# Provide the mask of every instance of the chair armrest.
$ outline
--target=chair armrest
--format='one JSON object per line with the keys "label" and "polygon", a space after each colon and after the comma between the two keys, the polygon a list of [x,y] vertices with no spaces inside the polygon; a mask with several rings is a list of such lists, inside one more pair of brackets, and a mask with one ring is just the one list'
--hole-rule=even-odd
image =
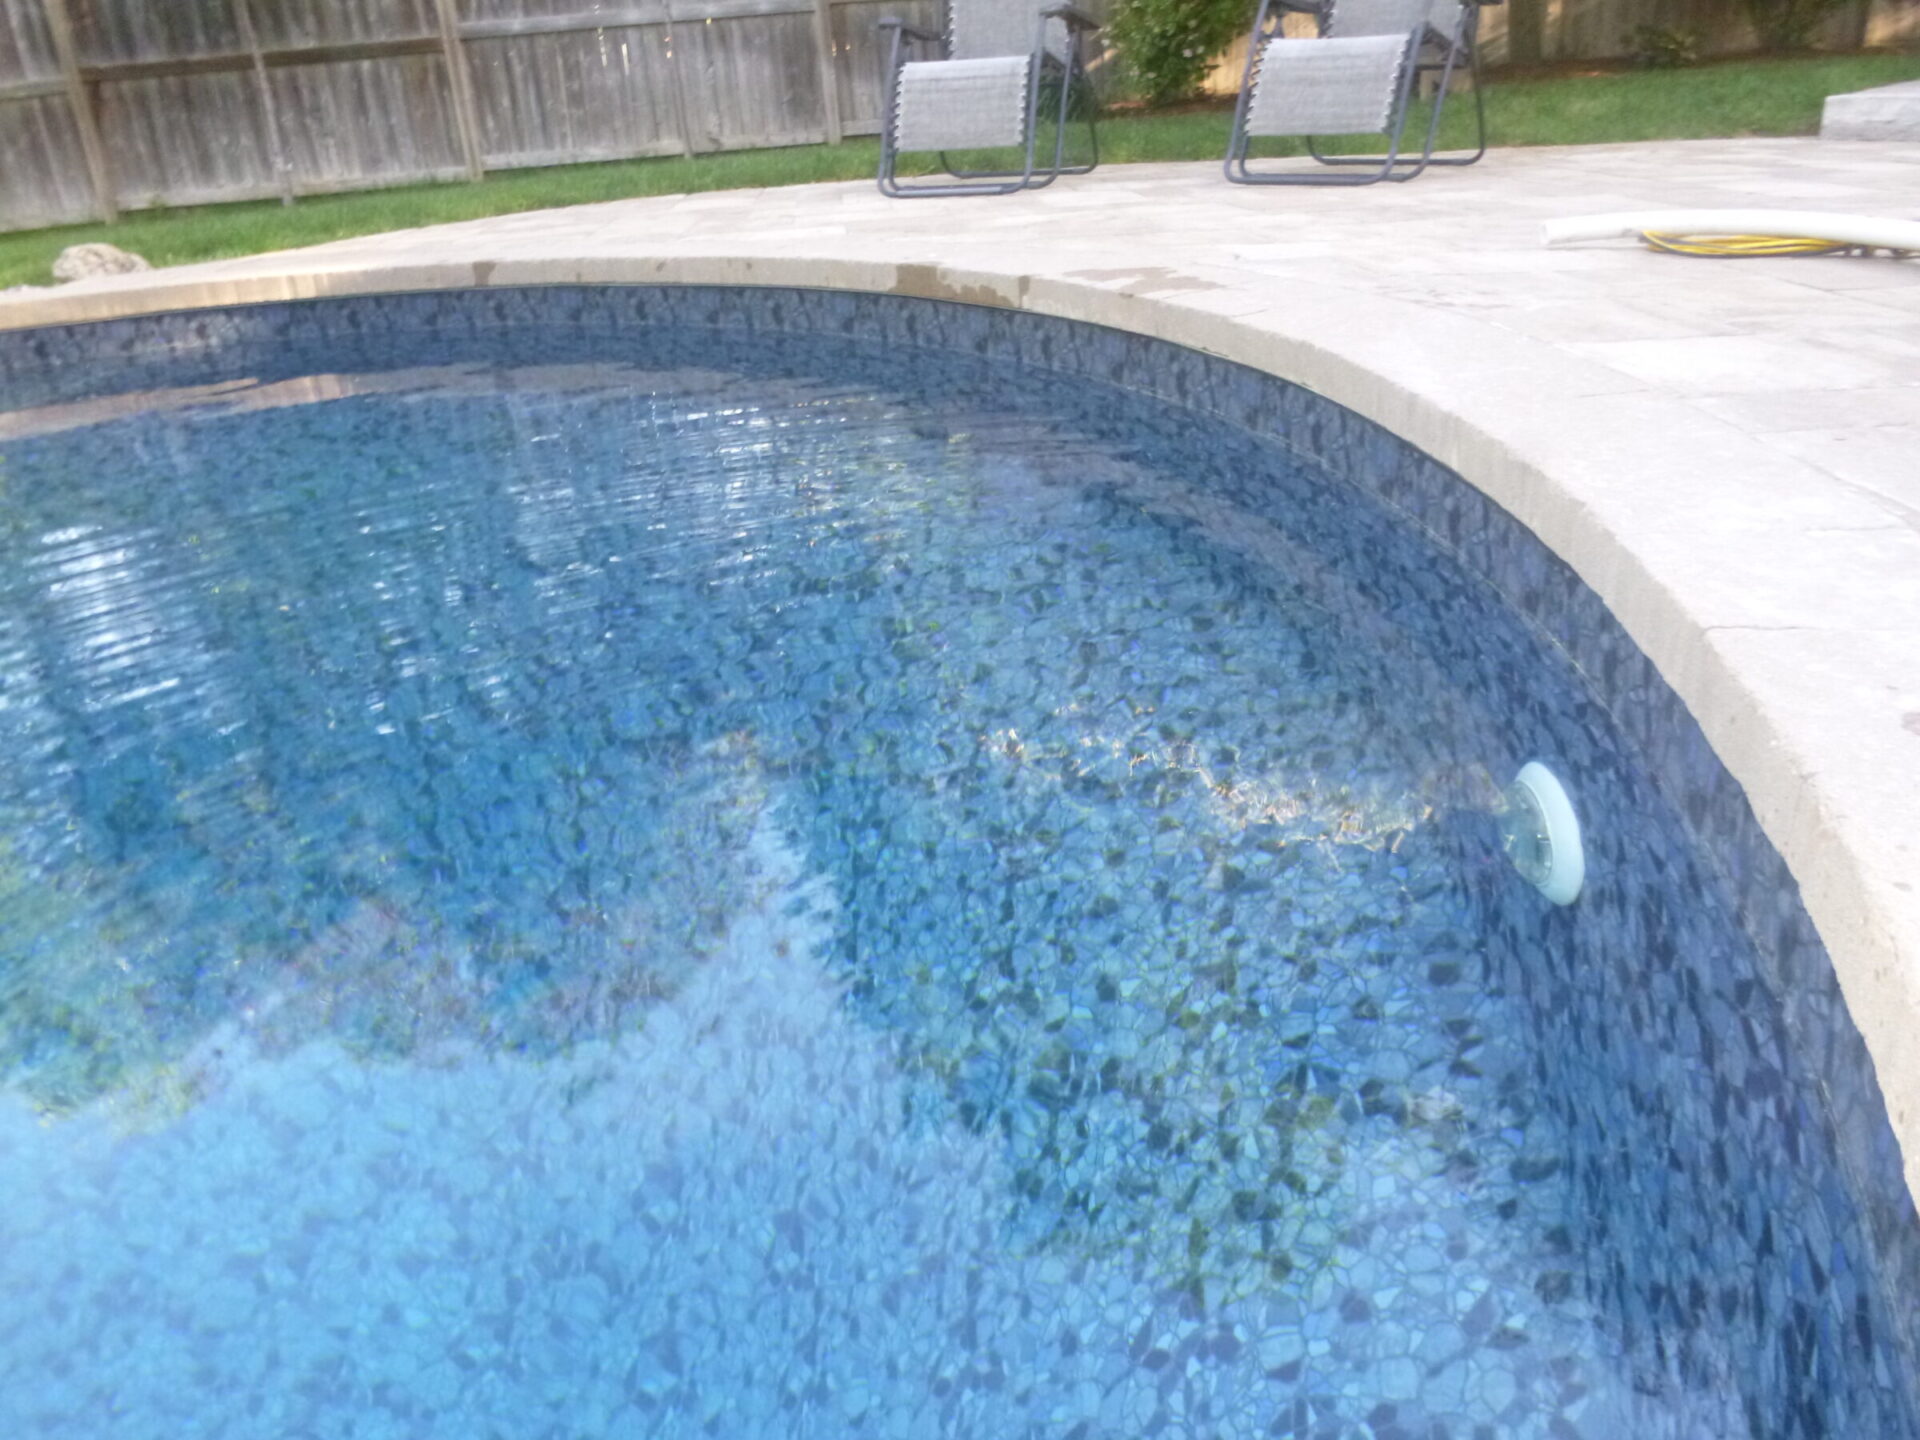
{"label": "chair armrest", "polygon": [[881,31],[896,30],[900,32],[903,39],[935,44],[942,44],[942,36],[920,29],[896,17],[886,17],[877,22],[876,28]]}
{"label": "chair armrest", "polygon": [[1097,31],[1100,27],[1099,23],[1083,12],[1066,3],[1056,3],[1045,8],[1040,14],[1046,19],[1061,19],[1072,29],[1088,32]]}

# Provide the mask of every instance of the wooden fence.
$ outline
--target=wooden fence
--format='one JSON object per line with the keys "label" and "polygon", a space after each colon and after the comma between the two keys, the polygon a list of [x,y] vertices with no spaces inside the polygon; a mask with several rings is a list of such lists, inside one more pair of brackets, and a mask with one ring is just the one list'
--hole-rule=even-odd
{"label": "wooden fence", "polygon": [[880,128],[877,21],[884,13],[934,25],[939,0],[0,0],[0,231],[111,217],[124,209],[318,193],[477,175],[502,168],[827,141]]}
{"label": "wooden fence", "polygon": [[[1636,26],[1653,26],[1684,31],[1695,38],[1702,58],[1753,51],[1757,38],[1741,0],[1522,0],[1508,0],[1480,11],[1481,56],[1491,66],[1621,59],[1633,53]],[[1840,51],[1869,46],[1909,46],[1920,42],[1920,0],[1850,0],[1833,11],[1813,39],[1823,48]],[[1221,56],[1205,86],[1215,96],[1236,92],[1244,69],[1246,48],[1242,41]],[[1311,19],[1296,15],[1286,22],[1291,33],[1313,34]]]}
{"label": "wooden fence", "polygon": [[[1486,57],[1493,63],[1622,58],[1631,53],[1635,27],[1652,26],[1688,31],[1698,39],[1702,56],[1745,52],[1755,47],[1755,36],[1743,0],[1534,0],[1528,5],[1505,4],[1484,10],[1482,35]],[[1825,48],[1843,50],[1868,45],[1893,45],[1920,39],[1920,0],[1849,0],[1830,16],[1814,39]]]}
{"label": "wooden fence", "polygon": [[[350,190],[427,180],[469,178],[502,168],[827,141],[879,129],[880,92],[877,20],[887,14],[934,26],[941,0],[0,0],[0,231],[112,217],[122,210]],[[1656,23],[1696,30],[1710,53],[1752,44],[1738,0],[1533,0],[1531,34],[1509,35],[1506,7],[1486,11],[1487,55],[1497,61],[1525,48],[1552,60],[1620,55],[1635,24]],[[1920,38],[1920,0],[1855,0],[1836,16],[1825,38],[1839,46]]]}

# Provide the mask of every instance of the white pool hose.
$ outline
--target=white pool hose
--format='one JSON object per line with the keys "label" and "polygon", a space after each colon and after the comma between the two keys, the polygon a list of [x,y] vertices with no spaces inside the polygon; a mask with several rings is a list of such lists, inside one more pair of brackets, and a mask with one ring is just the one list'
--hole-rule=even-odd
{"label": "white pool hose", "polygon": [[1683,237],[1688,241],[1712,242],[1712,236],[1746,239],[1761,237],[1822,243],[1832,246],[1920,252],[1920,222],[1835,213],[1782,210],[1693,210],[1679,209],[1605,213],[1548,221],[1542,226],[1542,239],[1548,245],[1626,237]]}

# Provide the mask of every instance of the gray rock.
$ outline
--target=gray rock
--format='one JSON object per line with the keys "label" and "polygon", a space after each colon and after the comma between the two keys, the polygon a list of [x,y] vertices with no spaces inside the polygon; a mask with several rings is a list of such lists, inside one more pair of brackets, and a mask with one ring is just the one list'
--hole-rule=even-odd
{"label": "gray rock", "polygon": [[1920,139],[1920,82],[1905,82],[1854,93],[1829,96],[1824,104],[1820,138],[1824,140],[1862,141],[1896,141]]}
{"label": "gray rock", "polygon": [[55,279],[64,283],[111,275],[151,270],[151,265],[142,257],[106,243],[92,243],[67,247],[54,262],[52,269]]}

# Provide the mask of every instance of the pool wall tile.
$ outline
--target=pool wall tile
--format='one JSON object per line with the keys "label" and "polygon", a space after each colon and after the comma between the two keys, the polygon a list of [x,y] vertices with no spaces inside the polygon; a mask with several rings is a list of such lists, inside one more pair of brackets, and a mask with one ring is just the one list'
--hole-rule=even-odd
{"label": "pool wall tile", "polygon": [[[1635,1383],[1651,1398],[1671,1386],[1736,1388],[1754,1436],[1863,1439],[1920,1435],[1920,1233],[1870,1060],[1791,875],[1686,709],[1592,591],[1527,529],[1461,478],[1374,424],[1277,377],[1156,340],[1015,311],[828,291],[561,287],[357,298],[149,317],[0,334],[0,385],[14,403],[47,403],[114,364],[127,390],[185,384],[222,349],[287,341],[375,342],[383,332],[468,337],[544,325],[611,334],[657,322],[741,333],[826,334],[877,347],[1001,357],[1171,401],[1308,458],[1432,539],[1571,662],[1593,702],[1580,714],[1530,701],[1529,655],[1474,627],[1473,613],[1423,614],[1390,577],[1358,577],[1400,621],[1422,627],[1430,654],[1476,672],[1490,689],[1489,767],[1500,777],[1537,755],[1563,774],[1589,827],[1591,888],[1575,908],[1556,911],[1498,872],[1482,881],[1490,976],[1526,1003],[1536,1027],[1538,1102],[1552,1107],[1569,1141],[1565,1161],[1586,1198],[1578,1241],[1586,1286],[1614,1317],[1641,1369]],[[1690,854],[1663,854],[1607,824],[1639,802],[1597,760],[1608,727],[1637,749],[1652,789],[1696,845]],[[1634,903],[1651,884],[1725,896],[1747,943],[1727,943],[1694,914]],[[1638,967],[1585,965],[1583,936],[1605,932]],[[1248,483],[1242,503],[1261,504],[1259,484]]]}

